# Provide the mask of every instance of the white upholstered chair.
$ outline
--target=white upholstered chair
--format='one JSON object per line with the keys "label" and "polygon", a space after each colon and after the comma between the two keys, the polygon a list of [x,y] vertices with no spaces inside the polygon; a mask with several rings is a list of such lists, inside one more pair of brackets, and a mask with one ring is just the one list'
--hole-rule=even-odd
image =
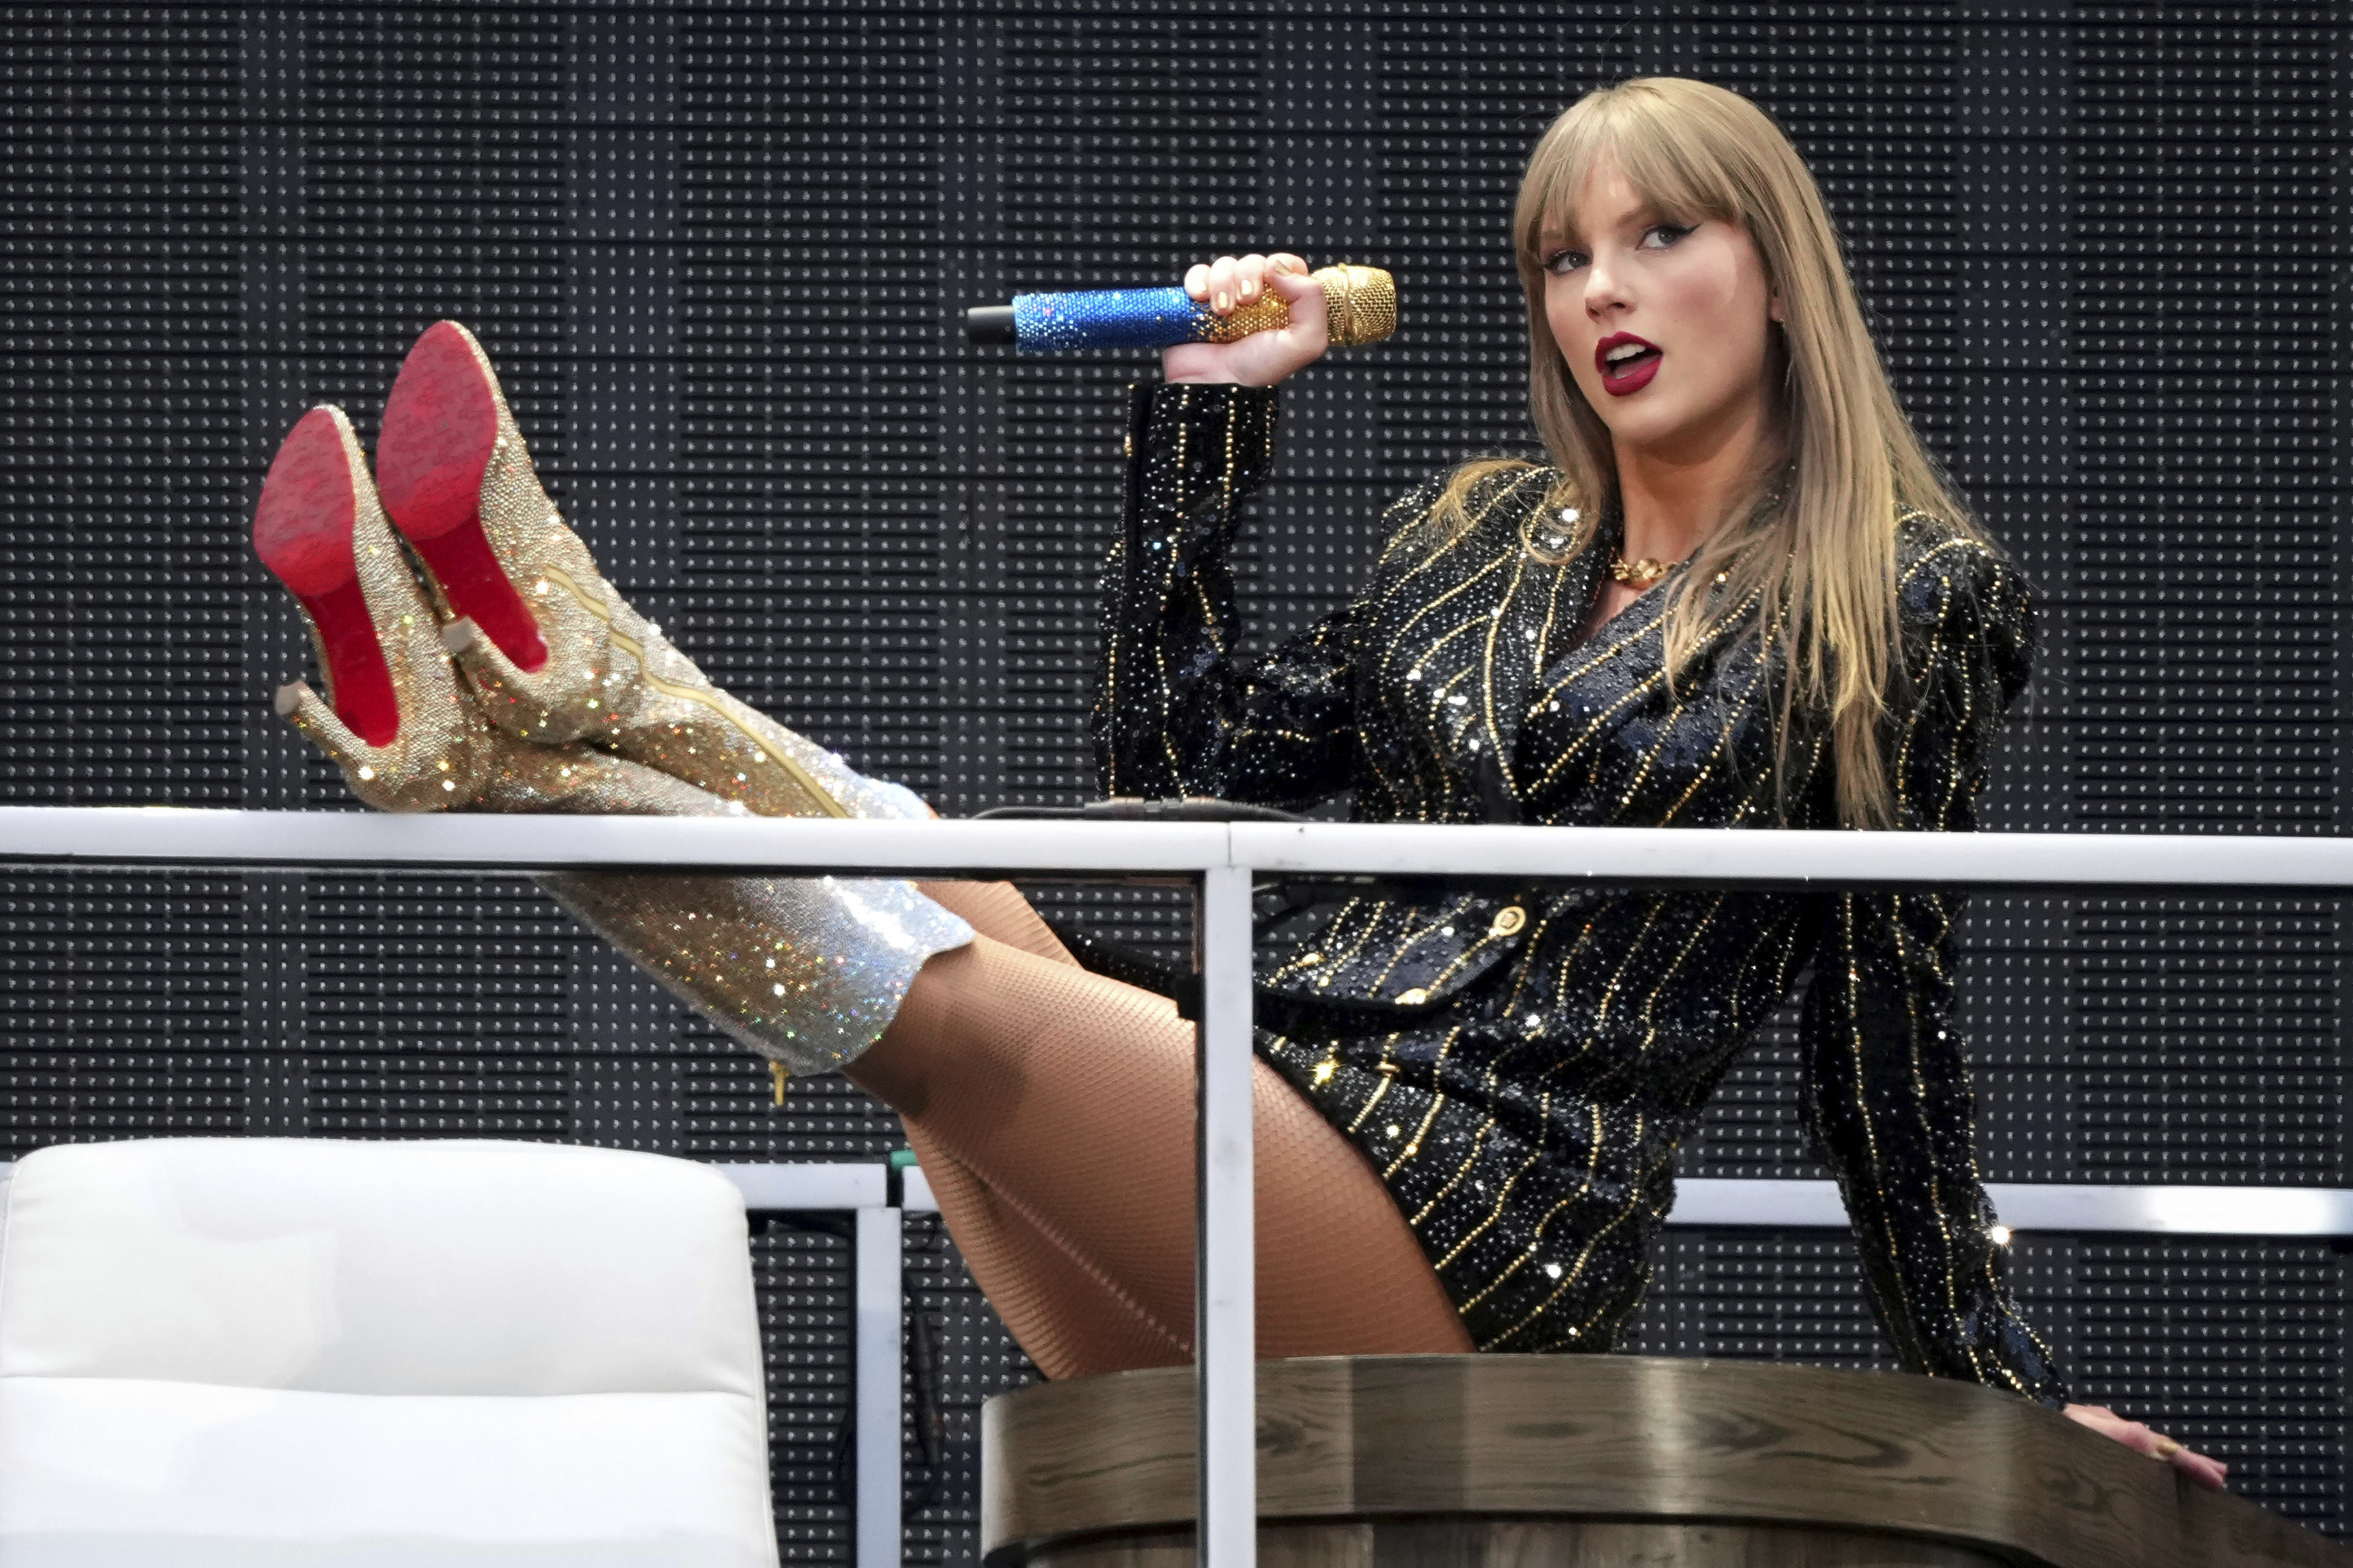
{"label": "white upholstered chair", "polygon": [[765,1568],[775,1563],[761,1345],[740,1194],[723,1176],[687,1162],[610,1151],[509,1142],[221,1139],[58,1146],[23,1159],[0,1193],[0,1568],[345,1568],[454,1563],[587,1568]]}

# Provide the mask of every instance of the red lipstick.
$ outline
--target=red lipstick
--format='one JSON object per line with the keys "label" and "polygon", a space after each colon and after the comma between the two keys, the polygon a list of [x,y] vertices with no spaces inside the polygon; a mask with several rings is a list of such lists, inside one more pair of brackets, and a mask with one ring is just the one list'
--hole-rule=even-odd
{"label": "red lipstick", "polygon": [[[1606,336],[1598,342],[1595,353],[1596,366],[1605,389],[1612,395],[1622,396],[1633,394],[1648,384],[1655,374],[1664,351],[1634,334],[1621,331]],[[1613,363],[1609,357],[1613,353],[1630,346],[1642,351],[1635,355],[1621,357]]]}

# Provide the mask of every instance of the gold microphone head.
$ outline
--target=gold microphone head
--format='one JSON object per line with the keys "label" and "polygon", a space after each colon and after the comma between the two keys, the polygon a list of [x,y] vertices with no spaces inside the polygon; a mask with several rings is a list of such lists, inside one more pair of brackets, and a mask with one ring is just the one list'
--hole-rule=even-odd
{"label": "gold microphone head", "polygon": [[[1344,263],[1318,269],[1310,276],[1324,288],[1330,344],[1336,347],[1358,346],[1377,342],[1394,333],[1397,323],[1396,289],[1391,275],[1376,268]],[[1205,318],[1204,341],[1229,343],[1254,332],[1281,329],[1289,323],[1289,309],[1281,297],[1268,289],[1257,300],[1221,317]]]}
{"label": "gold microphone head", "polygon": [[1330,343],[1338,347],[1360,346],[1384,340],[1395,331],[1398,322],[1397,292],[1393,277],[1385,270],[1356,264],[1341,264],[1317,269],[1311,276],[1324,287]]}

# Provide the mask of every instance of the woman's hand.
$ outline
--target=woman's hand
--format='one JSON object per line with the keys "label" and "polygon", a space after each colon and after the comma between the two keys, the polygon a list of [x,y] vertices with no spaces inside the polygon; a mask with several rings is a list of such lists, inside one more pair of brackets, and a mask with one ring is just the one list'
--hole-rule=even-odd
{"label": "woman's hand", "polygon": [[2209,1489],[2222,1490],[2228,1466],[2198,1453],[2140,1423],[2126,1420],[2105,1406],[2069,1404],[2063,1412],[2070,1418],[2150,1458],[2171,1465],[2198,1485]]}
{"label": "woman's hand", "polygon": [[1254,332],[1229,343],[1188,343],[1163,349],[1164,379],[1168,383],[1223,383],[1271,387],[1321,356],[1329,345],[1323,287],[1310,279],[1304,260],[1291,253],[1225,257],[1189,268],[1184,281],[1188,295],[1223,317],[1271,292],[1284,301],[1291,321],[1281,330]]}

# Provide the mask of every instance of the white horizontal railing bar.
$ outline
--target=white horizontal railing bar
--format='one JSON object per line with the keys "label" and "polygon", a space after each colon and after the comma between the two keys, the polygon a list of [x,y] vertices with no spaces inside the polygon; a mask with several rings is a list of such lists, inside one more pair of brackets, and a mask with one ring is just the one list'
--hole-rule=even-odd
{"label": "white horizontal railing bar", "polygon": [[[2316,1237],[2353,1236],[2353,1189],[2224,1185],[1992,1184],[1985,1187],[2002,1224],[2023,1232],[2100,1232]],[[1680,1178],[1667,1225],[1679,1227],[1846,1228],[1848,1218],[1834,1183],[1825,1180]],[[937,1202],[919,1166],[902,1171],[902,1207],[909,1213],[937,1213]]]}
{"label": "white horizontal railing bar", "polygon": [[367,812],[256,812],[164,807],[0,807],[0,862],[364,869],[393,868],[506,871],[615,869],[805,874],[887,874],[1196,876],[1206,867],[1229,864],[1226,826],[1214,823],[1128,824],[1059,821],[905,821],[442,814],[402,816]]}
{"label": "white horizontal railing bar", "polygon": [[1265,875],[1424,877],[1726,886],[1931,886],[1950,888],[2220,887],[2325,892],[2353,889],[2353,837],[2013,833],[1953,834],[1401,825],[1043,821],[871,821],[439,815],[403,816],[361,812],[260,812],[162,807],[0,807],[0,863],[362,869],[392,868],[501,871],[656,868],[681,871],[984,876],[1187,877],[1230,865]]}
{"label": "white horizontal railing bar", "polygon": [[1229,824],[1234,859],[1261,874],[1471,877],[1704,885],[1932,886],[1940,887],[2208,886],[2353,889],[2353,838],[2102,834],[1875,832],[1339,824],[1249,823]]}
{"label": "white horizontal railing bar", "polygon": [[[1985,1188],[2002,1225],[2021,1232],[2107,1232],[2312,1237],[2353,1237],[2353,1190],[2279,1186],[2016,1184],[1990,1183]],[[1681,1178],[1667,1224],[1680,1226],[1843,1227],[1849,1223],[1835,1184],[1831,1181]]]}
{"label": "white horizontal railing bar", "polygon": [[881,1163],[806,1162],[785,1163],[713,1162],[709,1168],[728,1178],[741,1192],[747,1209],[757,1211],[826,1211],[886,1207],[889,1167]]}
{"label": "white horizontal railing bar", "polygon": [[[1991,1183],[1985,1186],[2001,1221],[2015,1230],[2035,1232],[2099,1232],[2327,1237],[2353,1235],[2353,1189],[2269,1186],[2017,1184]],[[1848,1221],[1834,1183],[1824,1180],[1680,1178],[1668,1226],[1696,1227],[1844,1228]],[[713,1163],[711,1168],[735,1184],[754,1211],[826,1212],[884,1207],[888,1168],[878,1162],[838,1163]],[[902,1171],[902,1211],[936,1214],[938,1205],[924,1173],[913,1165]],[[5,1181],[14,1163],[0,1161],[0,1181]]]}

